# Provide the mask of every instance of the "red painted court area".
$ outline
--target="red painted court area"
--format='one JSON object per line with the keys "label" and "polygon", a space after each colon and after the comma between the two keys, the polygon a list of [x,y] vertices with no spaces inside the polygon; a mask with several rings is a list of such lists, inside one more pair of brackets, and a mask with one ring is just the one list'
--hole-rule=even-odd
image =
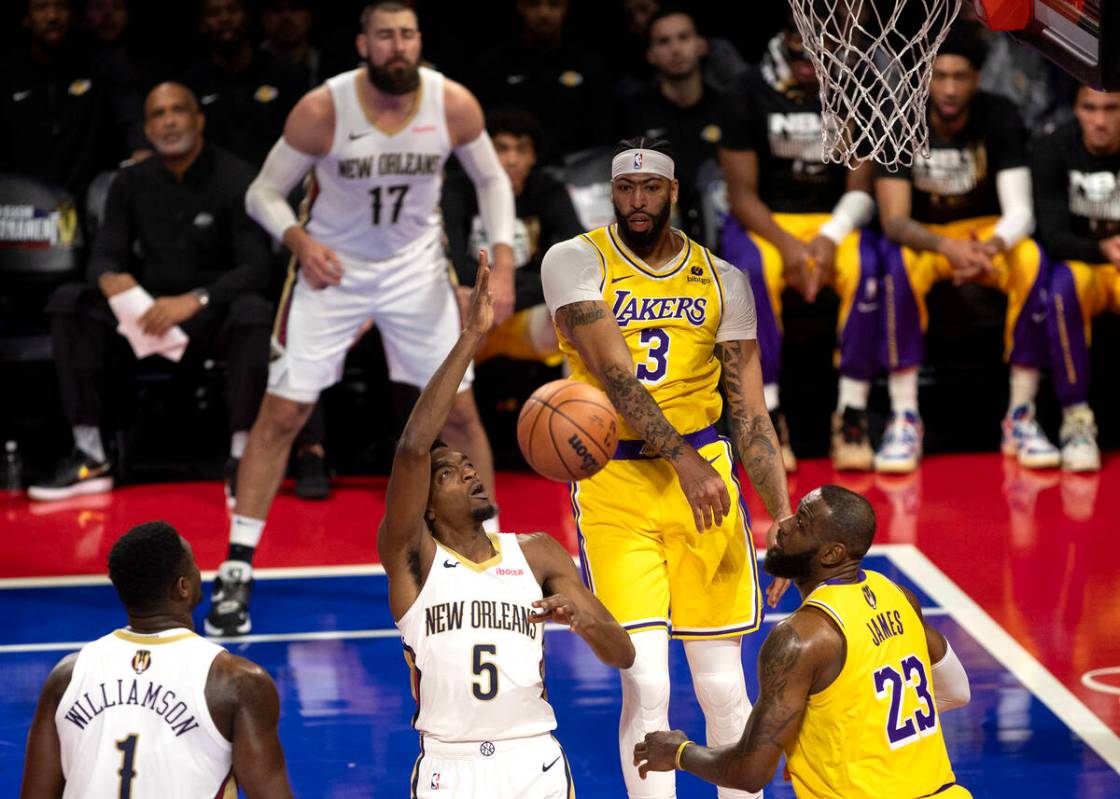
{"label": "red painted court area", "polygon": [[[875,543],[914,544],[1051,673],[1117,733],[1120,729],[1120,578],[1120,459],[1109,459],[1103,472],[1089,476],[1024,470],[995,454],[930,457],[916,474],[904,478],[834,473],[826,461],[802,461],[801,471],[790,479],[794,499],[823,482],[836,482],[867,495],[877,509],[880,527]],[[43,504],[6,496],[0,505],[4,557],[0,563],[0,578],[103,573],[108,549],[117,536],[134,524],[157,518],[170,520],[192,542],[202,568],[215,569],[225,555],[229,520],[219,482],[129,486],[106,495]],[[258,567],[328,566],[376,562],[375,530],[382,511],[385,478],[352,478],[337,481],[333,499],[317,503],[302,502],[287,492],[278,498],[256,560]],[[575,550],[567,487],[527,473],[503,473],[498,477],[502,529],[524,531],[547,529]],[[748,496],[757,545],[763,546],[768,520],[756,496]]]}

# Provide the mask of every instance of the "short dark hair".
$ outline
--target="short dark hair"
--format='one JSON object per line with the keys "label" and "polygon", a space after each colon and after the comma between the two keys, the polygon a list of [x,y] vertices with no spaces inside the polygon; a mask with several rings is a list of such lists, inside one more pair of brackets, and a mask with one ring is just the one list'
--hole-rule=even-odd
{"label": "short dark hair", "polygon": [[506,107],[490,111],[486,115],[486,128],[491,138],[499,134],[508,134],[517,137],[528,136],[538,152],[542,149],[543,130],[541,125],[535,116],[528,112],[518,108]]}
{"label": "short dark hair", "polygon": [[620,140],[617,144],[612,154],[612,157],[631,149],[644,149],[651,150],[662,153],[672,158],[674,157],[673,148],[671,142],[666,139],[654,139],[644,136],[638,136]]}
{"label": "short dark hair", "polygon": [[437,449],[442,448],[449,448],[449,446],[446,442],[441,439],[437,437],[434,440],[431,446],[430,445],[429,453],[433,452]]}
{"label": "short dark hair", "polygon": [[829,509],[830,513],[825,522],[828,526],[828,534],[831,539],[845,544],[850,555],[858,559],[862,558],[870,548],[876,529],[876,518],[870,502],[863,496],[850,490],[834,484],[825,484],[820,487],[821,495]]}
{"label": "short dark hair", "polygon": [[375,0],[377,1],[367,4],[363,9],[360,16],[360,30],[363,32],[367,29],[369,22],[375,12],[380,11],[391,13],[396,13],[406,11],[410,11],[416,13],[412,3],[407,0]]}
{"label": "short dark hair", "polygon": [[691,21],[696,32],[700,35],[699,26],[697,19],[693,11],[682,4],[676,3],[667,3],[659,6],[655,12],[650,16],[646,29],[646,42],[649,46],[652,42],[652,30],[655,23],[667,17],[677,15],[682,15],[688,17]]}
{"label": "short dark hair", "polygon": [[974,70],[979,71],[985,62],[988,52],[988,46],[983,37],[981,24],[963,20],[952,27],[938,50],[938,55],[953,55],[965,58],[970,64]]}
{"label": "short dark hair", "polygon": [[109,576],[125,608],[143,610],[155,607],[165,598],[177,578],[183,575],[183,562],[186,554],[179,533],[165,521],[153,521],[134,526],[113,545],[108,558]]}

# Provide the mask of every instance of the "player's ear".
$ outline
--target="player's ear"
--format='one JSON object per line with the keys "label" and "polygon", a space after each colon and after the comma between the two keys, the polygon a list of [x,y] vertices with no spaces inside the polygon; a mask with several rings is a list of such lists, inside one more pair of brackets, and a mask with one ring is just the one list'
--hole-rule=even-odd
{"label": "player's ear", "polygon": [[671,181],[671,185],[670,196],[672,204],[675,205],[678,203],[679,191],[679,181],[675,179]]}
{"label": "player's ear", "polygon": [[821,565],[827,568],[839,566],[848,560],[848,554],[846,546],[840,542],[831,542],[822,547],[819,554]]}
{"label": "player's ear", "polygon": [[356,35],[356,49],[363,60],[368,59],[369,53],[368,39],[365,33],[363,32]]}

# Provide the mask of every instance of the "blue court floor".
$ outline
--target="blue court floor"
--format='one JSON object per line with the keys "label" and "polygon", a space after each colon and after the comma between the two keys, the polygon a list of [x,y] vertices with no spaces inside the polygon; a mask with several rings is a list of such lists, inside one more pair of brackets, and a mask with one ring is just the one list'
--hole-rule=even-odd
{"label": "blue court floor", "polygon": [[[277,570],[259,577],[254,604],[254,634],[227,647],[264,665],[278,684],[282,705],[281,734],[295,791],[298,797],[405,797],[418,742],[409,724],[413,708],[401,646],[386,605],[386,581],[375,566],[337,569]],[[1030,797],[1097,799],[1120,796],[1116,737],[1044,671],[941,573],[911,547],[876,547],[866,564],[915,590],[929,616],[952,642],[971,678],[972,704],[943,716],[942,723],[957,777],[977,798]],[[54,663],[67,652],[125,623],[112,588],[103,579],[60,579],[38,586],[0,589],[0,612],[5,620],[0,643],[0,797],[18,796],[25,738],[40,686]],[[579,638],[558,628],[546,636],[548,692],[559,719],[557,736],[568,752],[579,798],[625,797],[617,757],[618,675],[598,662]],[[702,740],[703,718],[693,698],[682,647],[671,648],[672,697],[671,724]],[[757,693],[755,661],[764,634],[798,603],[792,590],[757,635],[745,639],[743,651],[751,696]],[[715,797],[715,789],[685,775],[678,782],[679,797]],[[779,773],[766,794],[775,799],[794,795]]]}

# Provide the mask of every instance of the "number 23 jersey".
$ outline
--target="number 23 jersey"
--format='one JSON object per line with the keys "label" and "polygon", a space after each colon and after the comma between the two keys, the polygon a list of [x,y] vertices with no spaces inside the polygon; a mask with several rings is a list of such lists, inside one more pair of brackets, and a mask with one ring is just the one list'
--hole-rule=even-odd
{"label": "number 23 jersey", "polygon": [[359,82],[368,80],[364,67],[328,79],[335,115],[334,135],[330,151],[316,162],[310,194],[310,218],[306,229],[313,238],[347,256],[366,261],[384,261],[411,249],[425,247],[440,236],[439,206],[444,165],[451,148],[444,104],[444,77],[439,72],[421,66],[414,114],[395,131],[384,130],[371,122],[358,91]]}
{"label": "number 23 jersey", "polygon": [[931,795],[955,782],[935,705],[931,666],[922,622],[900,589],[882,574],[864,569],[855,583],[824,583],[811,592],[802,604],[823,612],[838,626],[846,641],[846,657],[843,669],[831,685],[810,697],[796,741],[786,753],[789,772],[799,799],[870,799],[874,797],[918,797]]}
{"label": "number 23 jersey", "polygon": [[419,732],[445,742],[492,741],[542,735],[556,728],[554,713],[546,698],[543,675],[543,625],[532,621],[532,602],[542,598],[542,592],[514,534],[490,535],[497,555],[482,563],[475,563],[437,542],[435,554],[426,582],[415,601],[397,623],[402,635],[405,659],[411,669],[412,691],[418,705],[412,726]]}

